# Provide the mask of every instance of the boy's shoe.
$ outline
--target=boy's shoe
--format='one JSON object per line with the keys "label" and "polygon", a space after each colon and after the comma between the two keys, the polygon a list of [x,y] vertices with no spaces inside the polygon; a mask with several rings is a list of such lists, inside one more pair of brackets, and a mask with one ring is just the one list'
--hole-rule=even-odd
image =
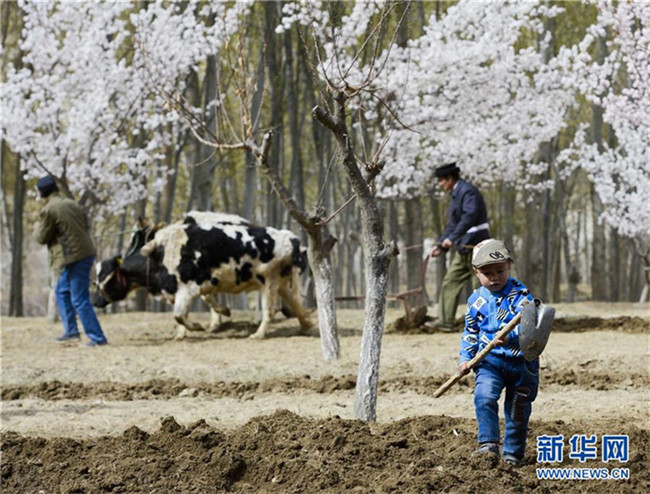
{"label": "boy's shoe", "polygon": [[518,467],[522,464],[521,463],[522,460],[513,455],[509,454],[504,454],[502,458],[504,462],[513,467]]}
{"label": "boy's shoe", "polygon": [[85,346],[90,348],[98,346],[107,345],[108,343],[107,341],[99,342],[93,341],[95,340],[90,340]]}
{"label": "boy's shoe", "polygon": [[65,342],[69,341],[78,340],[80,339],[80,334],[72,335],[63,334],[63,335],[56,338],[55,339],[56,342]]}
{"label": "boy's shoe", "polygon": [[480,447],[473,452],[472,455],[473,456],[477,455],[490,454],[494,455],[498,457],[499,455],[499,444],[492,442],[481,443]]}

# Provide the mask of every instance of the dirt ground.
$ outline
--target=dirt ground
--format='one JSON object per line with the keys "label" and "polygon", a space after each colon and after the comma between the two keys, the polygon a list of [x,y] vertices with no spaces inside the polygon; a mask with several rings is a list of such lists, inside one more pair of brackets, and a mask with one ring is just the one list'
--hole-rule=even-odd
{"label": "dirt ground", "polygon": [[[480,492],[494,490],[505,492],[647,492],[650,485],[649,343],[650,307],[646,304],[555,304],[558,311],[554,331],[542,359],[540,393],[533,407],[526,459],[520,469],[470,456],[477,443],[471,376],[436,400],[432,392],[453,373],[460,335],[411,331],[407,334],[388,331],[383,337],[376,424],[354,420],[354,394],[363,316],[361,310],[339,310],[341,357],[337,362],[323,362],[318,335],[299,336],[297,321],[278,318],[266,341],[248,340],[256,326],[252,314],[235,313],[223,332],[190,334],[186,341],[175,341],[171,314],[135,313],[99,316],[111,344],[96,349],[52,342],[61,327],[39,318],[2,318],[2,493],[189,492]],[[590,460],[584,463],[566,458],[561,467],[629,467],[629,481],[578,480],[570,481],[537,480],[536,448],[536,436],[563,434],[566,441],[575,434],[628,434],[629,462],[621,464]],[[387,323],[402,315],[400,310],[389,310]],[[194,316],[207,322],[207,313]]]}

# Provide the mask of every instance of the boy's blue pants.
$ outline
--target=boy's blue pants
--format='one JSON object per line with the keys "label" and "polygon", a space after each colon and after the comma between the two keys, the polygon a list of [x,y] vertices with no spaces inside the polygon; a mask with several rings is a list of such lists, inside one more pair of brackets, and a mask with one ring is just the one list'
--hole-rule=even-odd
{"label": "boy's blue pants", "polygon": [[479,443],[500,441],[500,435],[498,411],[498,401],[504,386],[506,390],[505,401],[505,433],[503,443],[503,454],[510,454],[522,460],[524,454],[528,424],[531,412],[532,404],[537,395],[539,380],[539,361],[527,362],[523,357],[513,358],[504,358],[489,354],[475,367],[476,377],[476,383],[474,393],[474,398],[478,427],[478,439]]}

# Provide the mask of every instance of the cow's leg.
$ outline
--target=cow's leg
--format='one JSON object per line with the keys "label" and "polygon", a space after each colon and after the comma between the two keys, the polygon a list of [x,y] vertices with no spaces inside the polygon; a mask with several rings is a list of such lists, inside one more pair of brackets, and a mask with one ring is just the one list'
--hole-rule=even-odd
{"label": "cow's leg", "polygon": [[290,286],[282,285],[279,289],[279,293],[282,298],[289,306],[294,315],[298,318],[301,328],[301,333],[306,334],[313,325],[312,321],[308,318],[307,314],[300,301],[299,280],[299,275],[297,269],[292,269],[292,278]]}
{"label": "cow's leg", "polygon": [[196,289],[189,287],[183,287],[176,292],[173,313],[177,324],[177,332],[174,338],[178,340],[185,338],[186,329],[192,331],[205,331],[205,328],[199,323],[188,320],[189,310],[192,300],[198,296],[199,291],[197,286]]}
{"label": "cow's leg", "polygon": [[[177,322],[175,326],[175,334],[174,339],[180,340],[185,337],[186,330],[185,326],[182,325]],[[164,301],[170,304],[175,308],[176,306],[176,299],[175,294],[171,294],[167,292],[163,291],[162,296]]]}
{"label": "cow's leg", "polygon": [[275,312],[275,306],[276,294],[278,290],[277,284],[267,280],[267,283],[261,288],[262,304],[262,320],[256,332],[250,336],[250,338],[257,339],[261,339],[265,338],[265,334],[270,325],[273,316]]}
{"label": "cow's leg", "polygon": [[229,308],[219,303],[217,294],[205,294],[200,297],[210,307],[211,311],[211,318],[208,330],[213,331],[217,330],[222,323],[221,315],[228,317],[231,315]]}

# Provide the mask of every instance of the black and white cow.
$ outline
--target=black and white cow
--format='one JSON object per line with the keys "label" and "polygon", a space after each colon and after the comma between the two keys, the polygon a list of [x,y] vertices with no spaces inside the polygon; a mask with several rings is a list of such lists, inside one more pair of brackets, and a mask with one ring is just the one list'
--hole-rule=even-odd
{"label": "black and white cow", "polygon": [[145,286],[151,294],[160,295],[174,306],[173,312],[178,325],[175,339],[183,339],[187,330],[206,330],[199,323],[190,321],[188,315],[191,302],[199,296],[211,307],[211,321],[208,329],[215,329],[221,322],[220,316],[230,312],[218,304],[217,297],[219,293],[237,294],[259,289],[262,296],[262,322],[251,338],[264,338],[274,314],[277,294],[284,300],[293,314],[298,318],[303,332],[312,326],[300,302],[299,289],[299,274],[306,266],[299,240],[291,231],[251,225],[246,219],[234,215],[194,211],[187,214],[183,221],[157,229],[141,229],[134,234],[127,254],[123,259],[119,256],[99,263],[97,269],[97,292],[92,299],[95,307],[105,307],[108,303],[123,300],[132,289]]}

